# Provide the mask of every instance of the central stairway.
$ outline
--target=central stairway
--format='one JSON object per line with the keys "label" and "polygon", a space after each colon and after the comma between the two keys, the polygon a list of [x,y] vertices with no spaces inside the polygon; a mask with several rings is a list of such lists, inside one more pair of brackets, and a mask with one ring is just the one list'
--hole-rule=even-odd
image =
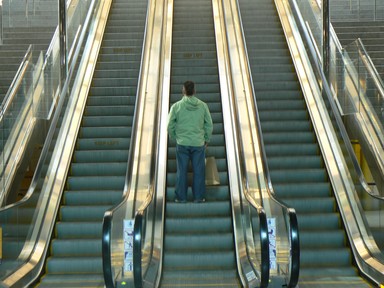
{"label": "central stairway", "polygon": [[306,105],[290,54],[274,1],[270,0],[239,0],[241,13],[253,80],[269,170],[271,174],[271,180],[277,197],[296,210],[300,235],[300,270],[299,287],[369,287],[366,281],[360,277],[358,269],[354,266],[353,257],[339,212],[333,191]]}
{"label": "central stairway", "polygon": [[229,188],[221,101],[212,8],[211,0],[198,0],[194,1],[180,0],[174,2],[174,11],[171,78],[171,105],[182,98],[181,92],[183,83],[188,80],[194,81],[196,85],[196,96],[208,104],[214,125],[213,134],[211,141],[207,149],[207,156],[216,156],[221,182],[220,186],[207,186],[206,203],[193,203],[192,192],[190,186],[188,192],[188,203],[174,203],[174,197],[176,173],[175,142],[170,142],[168,149],[167,172],[167,197],[165,219],[164,255],[162,281],[160,287],[241,287],[237,272],[232,219],[231,200]]}
{"label": "central stairway", "polygon": [[125,182],[132,124],[134,113],[144,34],[147,6],[147,1],[141,1],[113,0],[95,72],[93,78],[68,177],[65,190],[51,242],[48,256],[45,267],[45,273],[37,287],[104,287],[101,247],[102,225],[104,212],[121,201]]}

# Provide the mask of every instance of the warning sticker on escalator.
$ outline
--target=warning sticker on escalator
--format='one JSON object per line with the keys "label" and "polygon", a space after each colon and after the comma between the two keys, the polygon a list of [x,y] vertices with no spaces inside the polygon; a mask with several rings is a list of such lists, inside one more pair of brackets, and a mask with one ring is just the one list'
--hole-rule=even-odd
{"label": "warning sticker on escalator", "polygon": [[127,218],[124,222],[123,233],[124,233],[123,237],[124,241],[124,272],[132,272],[133,270],[133,241],[134,221],[132,220],[127,220]]}
{"label": "warning sticker on escalator", "polygon": [[270,269],[276,270],[277,269],[276,256],[277,255],[276,248],[276,218],[268,218],[267,225],[268,223],[268,235],[269,239],[270,263]]}

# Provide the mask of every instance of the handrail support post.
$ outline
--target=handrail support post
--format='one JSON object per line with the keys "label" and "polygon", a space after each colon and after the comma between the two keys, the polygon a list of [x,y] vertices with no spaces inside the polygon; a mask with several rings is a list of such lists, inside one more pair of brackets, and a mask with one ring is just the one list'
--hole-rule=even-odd
{"label": "handrail support post", "polygon": [[68,59],[67,38],[67,17],[66,0],[59,0],[59,28],[60,50],[60,86],[61,88],[64,84],[67,77],[68,67]]}
{"label": "handrail support post", "polygon": [[323,70],[325,75],[328,82],[329,84],[330,77],[329,73],[330,61],[330,15],[329,0],[324,0],[322,1],[323,23],[323,56],[323,62]]}
{"label": "handrail support post", "polygon": [[3,6],[2,1],[4,0],[0,0],[0,45],[4,44],[3,43]]}

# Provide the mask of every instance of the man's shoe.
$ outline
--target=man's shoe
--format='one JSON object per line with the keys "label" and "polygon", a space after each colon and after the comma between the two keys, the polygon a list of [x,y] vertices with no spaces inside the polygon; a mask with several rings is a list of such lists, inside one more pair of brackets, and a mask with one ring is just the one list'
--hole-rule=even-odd
{"label": "man's shoe", "polygon": [[193,201],[196,203],[202,203],[206,202],[206,199],[204,198],[200,199],[197,199]]}
{"label": "man's shoe", "polygon": [[180,200],[176,198],[174,200],[175,203],[185,203],[188,201],[184,200]]}

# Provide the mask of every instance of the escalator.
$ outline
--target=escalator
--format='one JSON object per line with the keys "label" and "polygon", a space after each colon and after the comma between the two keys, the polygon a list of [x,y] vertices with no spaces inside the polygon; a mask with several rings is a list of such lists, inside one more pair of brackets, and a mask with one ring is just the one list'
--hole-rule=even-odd
{"label": "escalator", "polygon": [[241,14],[247,46],[257,103],[269,169],[276,196],[295,209],[297,213],[300,235],[300,287],[346,287],[369,287],[368,283],[359,276],[359,272],[353,261],[353,257],[337,206],[333,190],[320,150],[296,73],[275,6],[274,2],[269,0],[239,0]]}
{"label": "escalator", "polygon": [[220,176],[220,186],[207,186],[206,203],[194,203],[191,189],[189,184],[187,203],[174,203],[174,196],[176,175],[175,142],[170,140],[168,148],[167,171],[167,198],[165,212],[164,251],[161,287],[182,287],[186,286],[205,287],[241,287],[237,269],[232,219],[231,200],[229,188],[223,121],[216,51],[216,46],[213,19],[212,4],[210,0],[199,0],[195,1],[181,0],[174,3],[170,103],[172,104],[181,99],[181,91],[183,83],[188,80],[194,81],[196,85],[196,96],[208,104],[214,125],[213,134],[206,152],[206,156],[215,156]]}
{"label": "escalator", "polygon": [[112,4],[98,59],[90,88],[86,105],[61,203],[45,266],[45,273],[36,287],[104,287],[104,283],[101,250],[101,242],[102,220],[105,211],[112,206],[121,201],[126,175],[128,154],[130,145],[131,129],[135,108],[137,86],[139,74],[147,8],[147,1],[136,1],[115,0]]}

